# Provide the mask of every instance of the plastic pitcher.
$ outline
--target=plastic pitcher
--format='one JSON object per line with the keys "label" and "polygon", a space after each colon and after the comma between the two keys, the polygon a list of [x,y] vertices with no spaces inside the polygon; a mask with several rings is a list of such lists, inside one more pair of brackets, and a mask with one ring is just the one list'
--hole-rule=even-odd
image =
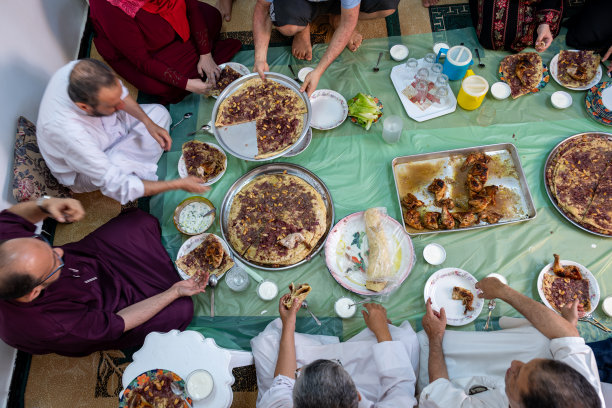
{"label": "plastic pitcher", "polygon": [[473,110],[478,108],[482,103],[489,89],[489,85],[486,79],[479,75],[475,75],[472,70],[468,70],[462,82],[462,84],[457,97],[457,102],[464,110]]}
{"label": "plastic pitcher", "polygon": [[441,55],[446,55],[443,65],[443,73],[447,75],[450,80],[457,80],[464,77],[469,67],[473,64],[472,55],[470,49],[464,46],[458,45],[459,46],[454,46],[449,49],[445,48],[441,48],[438,53],[436,59],[436,63],[439,62]]}

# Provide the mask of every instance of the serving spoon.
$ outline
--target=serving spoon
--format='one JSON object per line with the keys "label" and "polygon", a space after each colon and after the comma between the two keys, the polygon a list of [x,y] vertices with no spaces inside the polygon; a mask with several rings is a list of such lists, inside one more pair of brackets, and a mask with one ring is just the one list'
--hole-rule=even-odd
{"label": "serving spoon", "polygon": [[181,385],[176,382],[172,382],[170,385],[172,392],[176,395],[182,398],[182,400],[186,403],[189,408],[193,408],[189,401],[188,401],[186,393],[184,389]]}
{"label": "serving spoon", "polygon": [[492,312],[495,308],[496,307],[496,303],[494,299],[490,299],[488,305],[488,309],[489,311],[486,323],[484,327],[484,330],[488,330],[490,322]]}
{"label": "serving spoon", "polygon": [[478,48],[475,48],[474,50],[479,62],[478,64],[479,68],[485,68],[485,64],[481,62],[481,60]]}
{"label": "serving spoon", "polygon": [[379,67],[378,66],[380,62],[383,55],[383,52],[380,52],[378,58],[377,64],[376,65],[373,69],[374,72],[378,72],[379,71]]}
{"label": "serving spoon", "polygon": [[210,274],[208,282],[208,285],[211,289],[211,309],[210,316],[214,318],[214,289],[217,285],[218,281],[218,277],[214,274]]}
{"label": "serving spoon", "polygon": [[319,319],[309,310],[307,301],[305,300],[304,300],[301,305],[301,308],[304,308],[311,316],[320,327],[321,325],[321,323]]}
{"label": "serving spoon", "polygon": [[193,114],[192,112],[188,112],[184,114],[182,119],[175,124],[170,128],[170,131],[172,131],[186,119],[189,119]]}

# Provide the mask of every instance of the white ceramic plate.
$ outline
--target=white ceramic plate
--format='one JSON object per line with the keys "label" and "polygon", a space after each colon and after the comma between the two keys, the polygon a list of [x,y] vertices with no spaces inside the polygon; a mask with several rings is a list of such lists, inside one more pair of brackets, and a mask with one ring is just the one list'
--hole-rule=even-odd
{"label": "white ceramic plate", "polygon": [[326,89],[321,89],[314,92],[310,97],[310,101],[312,109],[312,116],[310,124],[311,127],[320,130],[329,130],[337,127],[344,122],[348,114],[348,106],[346,100],[342,95],[335,91]]}
{"label": "white ceramic plate", "polygon": [[409,236],[398,222],[387,215],[384,216],[384,230],[388,238],[388,250],[392,257],[396,280],[394,284],[390,284],[380,292],[375,292],[365,288],[368,262],[367,254],[369,247],[365,228],[364,211],[349,215],[338,222],[330,232],[325,245],[325,256],[328,269],[337,282],[345,288],[360,295],[373,296],[384,294],[394,290],[408,277],[415,262],[415,255],[413,245]]}
{"label": "white ceramic plate", "polygon": [[152,332],[146,337],[142,348],[133,354],[133,362],[128,365],[123,373],[122,384],[125,389],[133,379],[141,373],[152,369],[163,368],[174,372],[186,380],[187,376],[196,369],[205,369],[213,376],[215,383],[213,394],[206,399],[192,402],[194,408],[214,407],[219,408],[228,408],[232,405],[233,395],[231,387],[234,382],[231,364],[232,356],[228,350],[217,346],[213,338],[206,338],[196,331],[189,330],[181,332],[177,330],[172,330],[166,333]]}
{"label": "white ceramic plate", "polygon": [[[576,262],[565,260],[560,260],[561,266],[573,265],[579,267],[582,276],[589,281],[589,289],[591,306],[591,310],[585,310],[585,313],[589,314],[596,310],[598,304],[600,299],[600,289],[596,279],[590,271],[584,266]],[[541,271],[538,277],[537,283],[537,287],[540,298],[545,305],[555,311],[557,311],[548,301],[543,291],[543,280],[544,274],[555,275],[552,271],[553,263],[548,263]]]}
{"label": "white ceramic plate", "polygon": [[[579,91],[583,90],[587,90],[598,83],[602,77],[602,69],[601,64],[599,65],[596,73],[593,79],[587,85],[579,87],[569,87],[561,83],[558,78],[558,64],[559,54],[556,54],[552,59],[550,63],[549,69],[550,73],[556,82],[567,89]],[[579,51],[577,50],[568,50],[571,51]]]}
{"label": "white ceramic plate", "polygon": [[[216,235],[207,233],[204,233],[199,235],[191,237],[183,243],[178,252],[176,258],[177,260],[181,257],[187,254],[193,250],[201,243],[205,240],[208,235],[213,235],[221,244],[226,253],[233,259],[232,254],[227,244],[223,239]],[[192,278],[183,271],[175,264],[180,276],[185,280]],[[225,273],[217,276],[220,279]]]}
{"label": "white ceramic plate", "polygon": [[[425,285],[424,292],[424,300],[431,298],[433,310],[438,311],[443,307],[445,309],[448,325],[457,326],[461,326],[469,323],[475,320],[481,312],[484,304],[484,299],[477,297],[478,292],[475,286],[477,280],[467,271],[457,268],[444,268],[439,270],[430,276]],[[473,306],[474,310],[464,315],[465,309],[461,301],[452,299],[452,290],[456,286],[462,287],[471,291],[474,296]]]}
{"label": "white ceramic plate", "polygon": [[[217,181],[223,176],[227,168],[227,157],[225,153],[222,148],[215,144],[211,143],[203,143],[220,151],[223,155],[224,159],[224,170],[215,177],[211,179],[206,182],[200,184],[207,186],[214,184]],[[183,154],[181,154],[178,163],[178,172],[180,177],[183,178],[187,177],[190,174],[188,174]]]}
{"label": "white ceramic plate", "polygon": [[[229,62],[218,65],[221,70],[226,66],[229,66],[243,76],[251,73],[249,69],[244,65],[239,63],[233,62]],[[219,95],[213,95],[213,98],[217,99]]]}

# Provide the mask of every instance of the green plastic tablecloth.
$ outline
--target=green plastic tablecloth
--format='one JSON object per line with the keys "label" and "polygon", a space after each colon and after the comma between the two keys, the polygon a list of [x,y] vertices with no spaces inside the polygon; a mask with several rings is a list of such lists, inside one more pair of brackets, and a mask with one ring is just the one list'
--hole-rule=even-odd
{"label": "green plastic tablecloth", "polygon": [[[428,277],[441,267],[457,267],[467,270],[479,280],[493,271],[504,275],[514,289],[539,300],[536,279],[541,269],[552,260],[553,252],[585,265],[599,281],[602,299],[612,293],[612,240],[586,233],[568,222],[554,208],[546,194],[542,177],[545,160],[554,146],[564,139],[576,133],[611,130],[587,117],[584,105],[585,92],[570,92],[575,103],[569,108],[561,111],[551,107],[550,96],[553,92],[564,89],[552,79],[542,91],[513,100],[496,101],[488,94],[481,108],[470,112],[457,107],[455,113],[419,123],[407,116],[389,78],[390,69],[399,63],[390,59],[389,46],[400,42],[408,46],[411,57],[420,58],[430,51],[433,43],[432,34],[365,40],[357,52],[344,51],[323,75],[317,89],[334,89],[348,99],[361,92],[378,96],[384,105],[384,115],[395,114],[404,117],[404,129],[399,144],[388,145],[381,139],[382,123],[375,124],[368,132],[347,120],[338,128],[328,131],[314,130],[312,144],[301,154],[292,158],[282,158],[273,161],[294,163],[308,168],[325,182],[333,198],[336,222],[349,214],[376,206],[385,206],[390,216],[402,221],[391,168],[393,157],[499,143],[512,143],[517,147],[538,214],[534,221],[477,230],[416,236],[412,238],[417,257],[412,273],[395,293],[382,299],[391,320],[396,323],[408,319],[418,330],[424,310],[423,288]],[[247,291],[239,294],[232,293],[222,279],[216,291],[215,312],[221,318],[209,319],[209,292],[194,297],[196,316],[191,327],[215,338],[221,346],[249,349],[248,340],[278,314],[278,301],[265,302],[256,297],[254,281]],[[333,303],[340,296],[359,297],[341,287],[327,271],[322,252],[306,264],[286,271],[273,272],[259,271],[263,277],[275,281],[282,290],[291,282],[308,282],[314,288],[308,299],[312,312],[326,318],[322,329],[310,324],[304,312],[300,312],[304,331],[336,334],[348,339],[366,326],[359,314],[345,321],[334,318]],[[171,106],[172,117],[176,122],[186,111],[198,112],[197,120],[186,121],[173,132],[173,149],[161,157],[158,174],[161,179],[178,178],[177,163],[186,134],[209,122],[215,100],[192,95],[180,104]],[[173,259],[186,237],[178,233],[172,222],[173,211],[180,202],[193,194],[177,191],[155,196],[151,201],[151,212],[160,220],[164,244]],[[229,187],[237,178],[263,163],[243,161],[228,154],[228,170],[205,196],[219,207]],[[289,75],[288,62],[299,68],[308,64],[298,62],[290,55],[290,48],[270,48],[268,61],[271,70]],[[508,53],[487,51],[483,58],[486,68],[474,67],[475,72],[485,77],[491,84],[495,82],[500,60]],[[443,245],[447,252],[447,260],[438,267],[427,265],[422,256],[423,247],[433,241]],[[446,32],[446,39],[452,46],[461,42],[473,47],[476,43],[473,28]],[[578,323],[581,334],[589,341],[603,339],[607,335],[586,323]],[[562,34],[542,56],[546,64],[566,44]],[[499,302],[492,316],[519,316],[515,310],[503,302]],[[252,68],[253,51],[238,53],[234,60]],[[494,112],[494,125],[480,126],[483,108]],[[605,324],[612,327],[612,319],[605,316],[599,306],[594,315]],[[315,45],[313,61],[317,61],[326,49],[326,45]],[[380,51],[385,51],[377,74],[371,69]],[[195,137],[200,141],[215,142],[213,135],[201,133]],[[209,232],[221,234],[217,220]],[[457,329],[474,331],[477,322]],[[450,84],[456,95],[460,80]],[[480,317],[486,317],[486,307]]]}

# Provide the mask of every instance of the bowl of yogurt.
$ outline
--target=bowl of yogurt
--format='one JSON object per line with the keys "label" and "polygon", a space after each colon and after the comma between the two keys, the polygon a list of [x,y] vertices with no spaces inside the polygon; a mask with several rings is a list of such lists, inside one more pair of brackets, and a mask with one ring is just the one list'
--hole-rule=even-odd
{"label": "bowl of yogurt", "polygon": [[194,196],[184,200],[176,207],[173,218],[174,224],[178,231],[186,235],[198,235],[206,231],[213,224],[215,217],[215,207],[208,199],[198,196]]}
{"label": "bowl of yogurt", "polygon": [[401,44],[397,44],[393,46],[392,46],[390,50],[390,54],[392,58],[396,61],[401,61],[407,58],[409,54],[409,51],[407,47]]}
{"label": "bowl of yogurt", "polygon": [[572,98],[570,94],[564,91],[557,91],[552,94],[550,99],[553,106],[558,109],[564,109],[570,107],[572,104]]}
{"label": "bowl of yogurt", "polygon": [[185,382],[186,386],[186,391],[189,397],[194,401],[200,401],[209,398],[214,393],[214,380],[211,374],[207,370],[199,369],[190,373],[187,377]]}
{"label": "bowl of yogurt", "polygon": [[275,298],[278,294],[278,286],[273,282],[268,280],[264,280],[259,283],[257,289],[257,293],[260,298],[265,301],[269,301]]}
{"label": "bowl of yogurt", "polygon": [[439,244],[435,243],[431,243],[426,246],[423,251],[423,256],[427,263],[434,265],[440,265],[445,261],[446,257],[446,252],[444,248]]}
{"label": "bowl of yogurt", "polygon": [[338,316],[344,319],[350,318],[354,315],[356,311],[355,302],[354,300],[347,297],[341,297],[335,302],[334,309]]}
{"label": "bowl of yogurt", "polygon": [[605,298],[602,304],[602,308],[605,314],[608,316],[612,317],[612,296],[609,296]]}

